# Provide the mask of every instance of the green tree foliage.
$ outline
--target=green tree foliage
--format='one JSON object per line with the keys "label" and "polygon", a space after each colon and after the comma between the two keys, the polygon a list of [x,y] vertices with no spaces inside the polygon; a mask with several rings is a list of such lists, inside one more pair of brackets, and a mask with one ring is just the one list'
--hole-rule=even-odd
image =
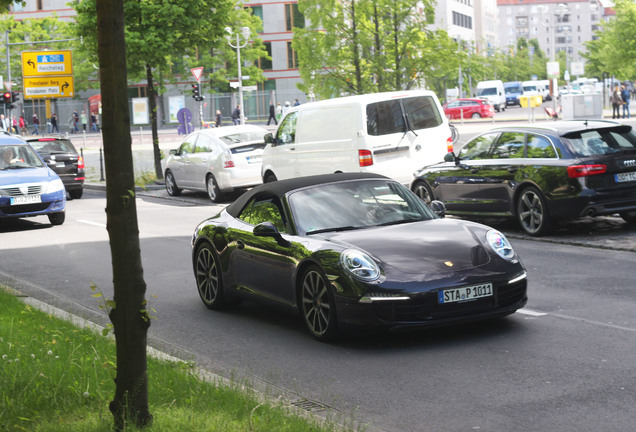
{"label": "green tree foliage", "polygon": [[422,85],[429,76],[442,73],[443,67],[435,61],[444,57],[443,49],[451,43],[445,32],[433,32],[427,28],[434,16],[434,1],[391,0],[306,0],[299,3],[299,7],[310,26],[294,29],[293,49],[298,53],[300,75],[304,83],[298,87],[309,93],[314,93],[322,97],[414,88]]}
{"label": "green tree foliage", "polygon": [[595,33],[598,39],[586,42],[587,52],[582,54],[587,60],[587,70],[590,75],[601,76],[603,72],[607,72],[622,80],[627,79],[633,79],[636,75],[636,32],[636,3],[629,0],[616,0],[615,4],[616,16],[613,20],[603,23],[601,29]]}

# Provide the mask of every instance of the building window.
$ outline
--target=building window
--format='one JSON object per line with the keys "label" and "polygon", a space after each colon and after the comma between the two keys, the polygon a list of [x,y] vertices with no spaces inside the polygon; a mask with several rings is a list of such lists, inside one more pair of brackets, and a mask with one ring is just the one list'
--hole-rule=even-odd
{"label": "building window", "polygon": [[305,28],[305,20],[303,15],[299,10],[297,3],[285,4],[286,26],[286,30],[291,31],[295,28]]}
{"label": "building window", "polygon": [[[265,71],[266,70],[272,70],[273,68],[272,60],[265,58],[260,58],[257,62],[259,68]],[[272,43],[270,42],[264,42],[264,45],[268,55],[271,59],[272,55]]]}
{"label": "building window", "polygon": [[43,0],[37,0],[37,10],[43,10]]}
{"label": "building window", "polygon": [[252,15],[259,17],[261,20],[262,23],[263,19],[263,7],[261,6],[250,6],[249,8],[251,11]]}
{"label": "building window", "polygon": [[292,46],[292,42],[287,42],[288,64],[288,68],[291,69],[297,69],[298,67],[297,55],[295,51],[293,50]]}
{"label": "building window", "polygon": [[469,29],[472,29],[472,17],[453,11],[453,15],[452,17],[453,21],[453,25],[455,25]]}

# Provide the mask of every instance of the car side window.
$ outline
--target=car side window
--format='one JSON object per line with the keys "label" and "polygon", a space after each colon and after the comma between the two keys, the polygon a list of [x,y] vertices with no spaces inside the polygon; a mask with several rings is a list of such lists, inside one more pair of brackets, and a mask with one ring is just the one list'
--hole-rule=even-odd
{"label": "car side window", "polygon": [[404,116],[399,100],[390,100],[368,104],[366,109],[367,119],[367,130],[369,135],[378,136],[396,133],[402,133],[407,129],[404,120]]}
{"label": "car side window", "polygon": [[270,196],[257,196],[242,210],[238,217],[241,220],[247,223],[255,226],[263,222],[272,222],[279,232],[286,232],[286,225],[280,204],[277,198]]}
{"label": "car side window", "polygon": [[196,142],[195,153],[207,153],[215,151],[216,146],[215,142],[209,137],[201,134]]}
{"label": "car side window", "polygon": [[279,128],[277,137],[279,144],[291,144],[295,143],[296,131],[297,120],[298,112],[292,112],[285,117],[282,122]]}
{"label": "car side window", "polygon": [[458,101],[452,101],[447,104],[447,108],[454,108],[459,106],[460,104],[460,102]]}
{"label": "car side window", "polygon": [[532,134],[528,134],[527,139],[527,158],[556,158],[557,154],[553,146],[551,141],[546,137]]}
{"label": "car side window", "polygon": [[186,154],[190,154],[194,153],[195,149],[195,143],[197,139],[198,135],[199,134],[193,134],[189,136],[188,136],[181,145],[179,150],[179,154],[183,155]]}
{"label": "car side window", "polygon": [[492,155],[492,159],[520,158],[524,158],[524,150],[525,134],[522,132],[506,132],[501,134],[493,150]]}
{"label": "car side window", "polygon": [[487,133],[474,139],[461,149],[459,153],[459,158],[467,160],[472,160],[489,159],[488,155],[490,147],[498,135],[497,133]]}

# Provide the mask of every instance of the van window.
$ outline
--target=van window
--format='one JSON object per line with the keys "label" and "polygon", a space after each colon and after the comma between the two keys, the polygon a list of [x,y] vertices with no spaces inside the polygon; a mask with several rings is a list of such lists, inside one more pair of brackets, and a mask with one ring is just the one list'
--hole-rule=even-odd
{"label": "van window", "polygon": [[303,143],[307,142],[322,141],[332,141],[346,139],[352,139],[355,135],[358,123],[354,114],[354,108],[351,106],[344,106],[340,107],[331,107],[327,109],[307,109],[302,112],[302,119],[301,138]]}
{"label": "van window", "polygon": [[297,118],[298,112],[292,112],[287,115],[283,120],[279,128],[277,137],[279,144],[291,144],[295,143]]}
{"label": "van window", "polygon": [[403,133],[406,129],[403,114],[399,100],[391,100],[368,104],[367,107],[367,130],[369,135],[377,136],[395,133]]}
{"label": "van window", "polygon": [[437,107],[433,98],[429,96],[418,96],[420,97],[415,97],[403,99],[403,101],[408,119],[412,129],[417,130],[435,127],[441,125],[443,122],[441,114]]}

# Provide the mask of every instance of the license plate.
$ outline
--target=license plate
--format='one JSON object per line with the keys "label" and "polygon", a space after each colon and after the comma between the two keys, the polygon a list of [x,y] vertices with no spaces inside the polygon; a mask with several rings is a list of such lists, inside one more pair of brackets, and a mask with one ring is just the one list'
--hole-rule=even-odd
{"label": "license plate", "polygon": [[245,159],[247,159],[248,164],[259,163],[261,162],[261,156],[249,156]]}
{"label": "license plate", "polygon": [[37,203],[41,203],[41,196],[39,195],[31,195],[27,196],[11,197],[11,205],[19,205]]}
{"label": "license plate", "polygon": [[493,291],[492,282],[483,284],[465,287],[442,290],[438,291],[438,304],[472,301],[481,298],[493,296]]}
{"label": "license plate", "polygon": [[625,182],[636,181],[636,172],[629,172],[625,173],[621,173],[615,174],[615,181],[618,183]]}
{"label": "license plate", "polygon": [[56,165],[56,167],[60,168],[65,167],[65,162],[57,162]]}

